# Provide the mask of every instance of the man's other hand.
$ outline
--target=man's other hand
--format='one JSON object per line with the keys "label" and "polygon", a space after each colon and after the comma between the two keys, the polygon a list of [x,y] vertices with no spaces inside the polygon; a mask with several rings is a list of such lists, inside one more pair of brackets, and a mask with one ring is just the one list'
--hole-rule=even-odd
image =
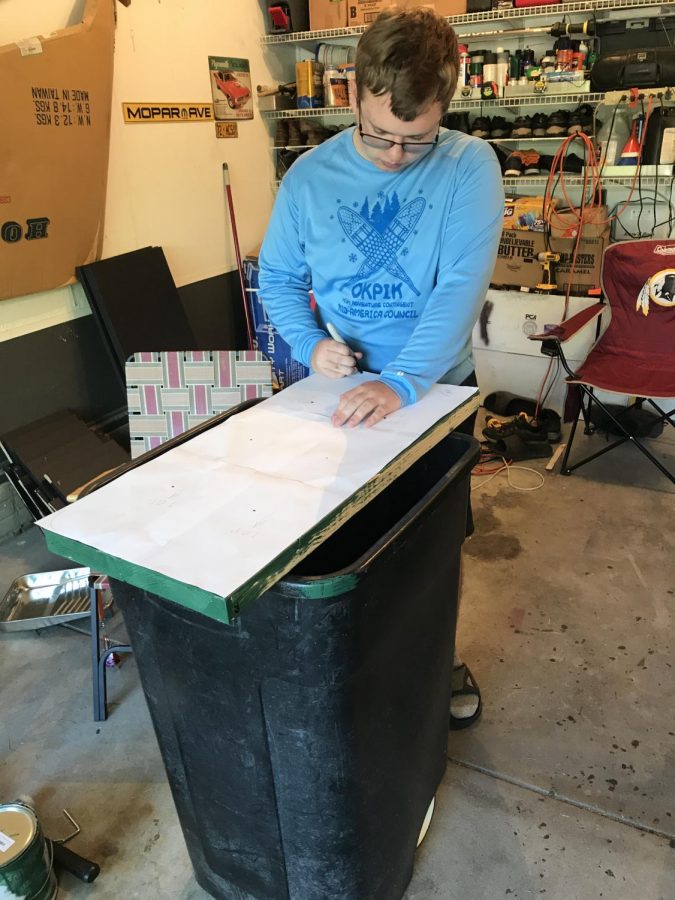
{"label": "man's other hand", "polygon": [[353,374],[357,371],[356,360],[362,357],[362,353],[353,351],[345,344],[329,339],[324,339],[317,343],[312,354],[310,362],[311,367],[314,371],[330,378],[341,378]]}
{"label": "man's other hand", "polygon": [[372,380],[342,394],[338,405],[331,419],[332,424],[338,427],[345,424],[349,427],[354,427],[364,421],[365,427],[371,427],[381,421],[384,417],[400,408],[401,400],[395,391],[379,380]]}

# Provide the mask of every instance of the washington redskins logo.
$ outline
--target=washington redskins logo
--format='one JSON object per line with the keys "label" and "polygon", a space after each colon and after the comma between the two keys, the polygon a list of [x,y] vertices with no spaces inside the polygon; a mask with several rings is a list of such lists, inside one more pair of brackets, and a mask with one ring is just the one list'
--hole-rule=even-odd
{"label": "washington redskins logo", "polygon": [[641,311],[645,317],[649,314],[650,302],[665,307],[675,307],[675,269],[666,269],[658,272],[650,277],[645,283],[640,291],[636,304],[636,311]]}

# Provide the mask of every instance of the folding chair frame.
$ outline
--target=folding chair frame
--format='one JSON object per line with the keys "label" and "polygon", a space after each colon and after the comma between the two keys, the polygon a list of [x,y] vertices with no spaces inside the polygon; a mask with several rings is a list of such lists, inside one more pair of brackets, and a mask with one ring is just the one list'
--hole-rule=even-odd
{"label": "folding chair frame", "polygon": [[[576,380],[569,385],[581,390],[580,409],[584,422],[584,434],[591,435],[599,429],[592,424],[590,416],[592,406],[594,402],[618,429],[622,436],[599,450],[569,465],[569,459],[579,421],[578,413],[574,418],[561,465],[561,474],[569,475],[575,470],[628,441],[638,448],[674,485],[675,477],[645,445],[641,440],[625,428],[620,419],[625,413],[614,414],[596,395],[592,386],[577,380],[577,374],[570,366],[565,356],[562,344],[596,317],[596,340],[599,334],[600,322],[599,316],[608,308],[601,302],[577,314],[544,334],[532,335],[529,339],[541,341],[541,353],[558,358],[568,375]],[[627,410],[634,407],[639,408],[647,401],[660,416],[654,424],[669,422],[675,428],[675,408],[668,413],[662,409],[650,398],[636,397],[635,401]]]}

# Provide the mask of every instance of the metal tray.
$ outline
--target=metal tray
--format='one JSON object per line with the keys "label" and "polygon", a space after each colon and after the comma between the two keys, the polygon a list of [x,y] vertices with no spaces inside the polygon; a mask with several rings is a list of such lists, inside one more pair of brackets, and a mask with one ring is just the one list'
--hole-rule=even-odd
{"label": "metal tray", "polygon": [[0,603],[0,631],[14,631],[35,629],[68,622],[88,616],[90,609],[89,580],[90,568],[75,568],[73,569],[27,574],[15,580],[7,593]]}

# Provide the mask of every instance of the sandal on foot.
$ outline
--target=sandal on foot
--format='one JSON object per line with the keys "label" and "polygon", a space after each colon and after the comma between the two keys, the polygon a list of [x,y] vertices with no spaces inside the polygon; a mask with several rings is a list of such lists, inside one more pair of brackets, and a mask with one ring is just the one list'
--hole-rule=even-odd
{"label": "sandal on foot", "polygon": [[[453,669],[451,696],[451,707],[449,717],[449,730],[453,731],[468,728],[478,720],[482,712],[482,700],[479,688],[468,667],[463,663]],[[469,697],[477,699],[477,705],[473,713],[466,716],[454,715],[452,711],[452,700],[462,697]]]}

